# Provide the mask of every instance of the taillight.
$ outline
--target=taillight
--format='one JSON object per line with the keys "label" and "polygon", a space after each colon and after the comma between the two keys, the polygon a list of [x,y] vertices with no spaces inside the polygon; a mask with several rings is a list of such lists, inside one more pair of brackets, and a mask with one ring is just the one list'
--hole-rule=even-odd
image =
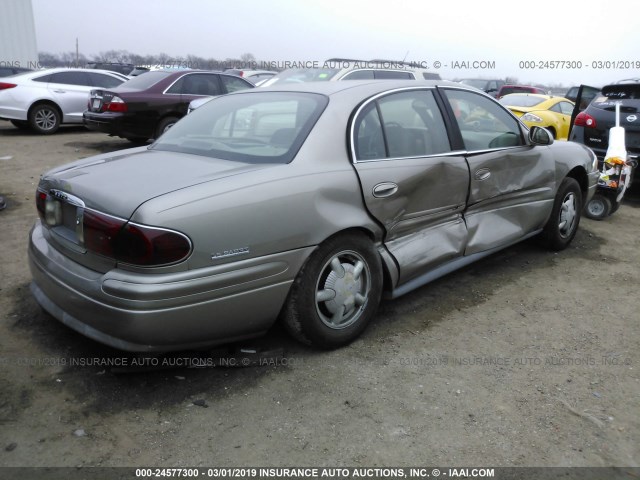
{"label": "taillight", "polygon": [[102,109],[103,111],[118,112],[126,112],[128,109],[127,104],[119,97],[113,96],[109,103],[104,103]]}
{"label": "taillight", "polygon": [[45,217],[46,205],[47,195],[44,191],[38,190],[36,192],[36,207],[41,220],[44,221]]}
{"label": "taillight", "polygon": [[[83,206],[77,206],[74,223],[78,243],[83,246],[89,251],[128,264],[147,267],[173,264],[181,261],[188,257],[192,248],[191,242],[187,236],[179,232],[167,229],[131,223],[123,219],[91,210]],[[49,195],[45,191],[38,189],[36,193],[36,208],[43,223],[50,227],[64,226],[62,203]]]}
{"label": "taillight", "polygon": [[575,126],[581,126],[591,128],[596,128],[596,122],[595,118],[585,112],[580,112],[576,117],[574,123]]}
{"label": "taillight", "polygon": [[187,236],[175,231],[129,223],[125,220],[85,209],[83,217],[83,235],[84,245],[88,250],[101,255],[113,258],[120,262],[142,266],[155,266],[176,263],[186,258],[191,253],[191,244]]}
{"label": "taillight", "polygon": [[0,82],[0,90],[8,89],[13,88],[17,86],[17,84],[8,83],[4,82]]}

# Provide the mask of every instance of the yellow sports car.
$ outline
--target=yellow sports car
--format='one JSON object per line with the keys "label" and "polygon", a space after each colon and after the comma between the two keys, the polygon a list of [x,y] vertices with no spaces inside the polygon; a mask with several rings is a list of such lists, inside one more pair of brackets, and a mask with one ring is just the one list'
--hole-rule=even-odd
{"label": "yellow sports car", "polygon": [[547,128],[557,140],[567,140],[571,118],[574,107],[574,103],[565,98],[539,94],[510,94],[501,98],[499,102],[508,108],[525,123],[528,127],[537,126]]}

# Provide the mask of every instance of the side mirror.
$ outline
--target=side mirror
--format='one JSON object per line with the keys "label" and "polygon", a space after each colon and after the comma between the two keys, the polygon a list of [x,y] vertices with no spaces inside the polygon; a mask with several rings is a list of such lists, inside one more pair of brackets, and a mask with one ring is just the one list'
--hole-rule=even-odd
{"label": "side mirror", "polygon": [[538,126],[532,126],[529,132],[529,141],[535,145],[550,145],[554,143],[553,137],[550,132],[546,129]]}

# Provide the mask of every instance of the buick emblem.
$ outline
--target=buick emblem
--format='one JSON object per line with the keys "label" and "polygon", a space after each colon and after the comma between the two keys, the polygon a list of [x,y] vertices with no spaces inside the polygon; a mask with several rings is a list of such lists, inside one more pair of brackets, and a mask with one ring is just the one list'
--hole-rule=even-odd
{"label": "buick emblem", "polygon": [[638,117],[635,115],[630,115],[626,117],[626,119],[628,122],[632,122],[636,121]]}

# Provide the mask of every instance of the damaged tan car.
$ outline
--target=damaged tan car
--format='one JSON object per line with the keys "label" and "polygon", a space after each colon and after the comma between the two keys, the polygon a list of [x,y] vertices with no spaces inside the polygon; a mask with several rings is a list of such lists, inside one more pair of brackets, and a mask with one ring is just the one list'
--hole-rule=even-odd
{"label": "damaged tan car", "polygon": [[544,128],[528,128],[487,94],[451,82],[356,81],[299,84],[250,90],[216,98],[180,121],[150,146],[100,155],[57,168],[43,175],[35,196],[40,218],[30,234],[29,256],[35,297],[45,310],[68,326],[100,342],[129,351],[162,351],[201,348],[264,334],[279,317],[295,338],[321,348],[336,348],[354,340],[372,320],[382,296],[397,297],[476,260],[534,235],[552,250],[563,250],[575,236],[584,203],[593,195],[598,175],[595,154],[583,145],[555,141]]}

